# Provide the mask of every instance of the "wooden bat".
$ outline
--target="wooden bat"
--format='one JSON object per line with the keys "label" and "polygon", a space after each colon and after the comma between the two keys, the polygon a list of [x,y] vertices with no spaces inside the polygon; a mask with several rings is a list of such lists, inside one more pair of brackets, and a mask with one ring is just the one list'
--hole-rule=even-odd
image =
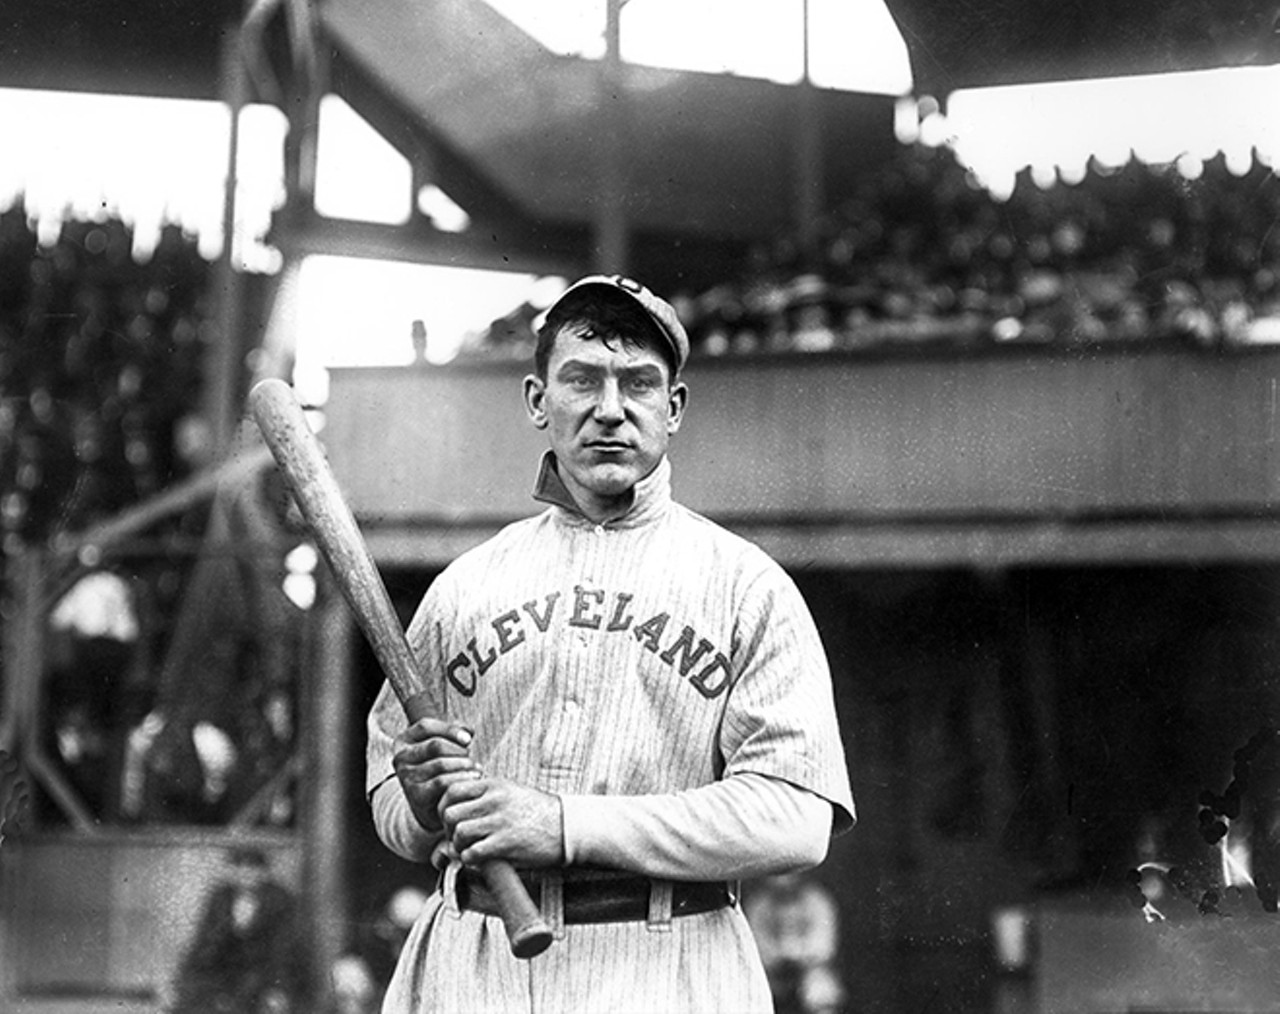
{"label": "wooden bat", "polygon": [[[318,442],[290,386],[280,379],[267,379],[256,384],[248,395],[253,416],[342,593],[411,722],[429,715],[417,663],[380,574]],[[479,870],[499,907],[513,955],[528,959],[544,951],[552,939],[551,931],[510,863],[492,860]]]}

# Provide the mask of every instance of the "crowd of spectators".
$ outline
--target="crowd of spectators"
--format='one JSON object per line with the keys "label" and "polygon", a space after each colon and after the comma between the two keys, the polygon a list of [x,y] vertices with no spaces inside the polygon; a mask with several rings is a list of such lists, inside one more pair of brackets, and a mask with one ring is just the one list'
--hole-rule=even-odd
{"label": "crowd of spectators", "polygon": [[190,470],[197,426],[203,348],[208,340],[209,265],[198,254],[194,240],[175,227],[168,227],[147,264],[133,258],[131,230],[118,219],[66,222],[55,245],[42,247],[20,201],[0,213],[0,532],[10,550],[17,539],[37,544],[58,533],[76,531],[158,491]]}
{"label": "crowd of spectators", "polygon": [[944,343],[964,347],[1012,343],[1073,345],[1109,342],[1179,342],[1212,348],[1280,339],[1280,180],[1257,160],[1243,176],[1232,173],[1221,156],[1206,163],[1199,179],[1189,180],[1175,167],[1132,162],[1111,171],[1095,163],[1079,182],[1042,186],[1025,170],[1008,199],[1000,200],[977,184],[948,148],[901,147],[899,158],[859,181],[858,194],[822,223],[817,255],[783,241],[758,252],[737,278],[683,302],[694,344],[705,354],[745,351],[814,351]]}
{"label": "crowd of spectators", "polygon": [[[263,812],[252,818],[279,825],[293,819],[287,795],[261,793],[277,781],[294,742],[294,675],[288,658],[299,612],[285,599],[277,573],[283,569],[245,519],[248,498],[232,490],[235,500],[218,508],[218,523],[243,551],[204,552],[216,510],[210,499],[158,520],[133,538],[77,560],[55,560],[46,567],[46,583],[61,597],[51,611],[46,639],[41,741],[65,785],[64,794],[37,792],[34,811],[40,823],[64,823],[73,813],[64,796],[73,794],[89,819],[109,823],[221,823],[253,804]],[[43,242],[20,201],[0,212],[0,592],[8,596],[13,555],[25,547],[49,547],[117,517],[210,464],[211,443],[201,406],[207,353],[214,339],[214,266],[201,256],[196,237],[169,225],[150,254],[139,259],[130,227],[117,218],[65,221],[54,243]]]}
{"label": "crowd of spectators", "polygon": [[[1218,155],[1193,179],[1175,166],[1132,162],[1113,169],[1094,162],[1079,181],[1038,181],[1024,169],[1007,199],[993,195],[960,163],[951,147],[900,146],[891,160],[856,182],[854,195],[819,224],[817,241],[804,250],[790,236],[756,247],[732,277],[704,291],[676,294],[675,304],[690,333],[695,356],[758,353],[932,349],[973,350],[1011,344],[1064,347],[1119,342],[1229,348],[1280,341],[1280,181],[1258,158],[1240,175]],[[531,348],[534,309],[525,306],[489,329],[468,351],[522,354]]]}

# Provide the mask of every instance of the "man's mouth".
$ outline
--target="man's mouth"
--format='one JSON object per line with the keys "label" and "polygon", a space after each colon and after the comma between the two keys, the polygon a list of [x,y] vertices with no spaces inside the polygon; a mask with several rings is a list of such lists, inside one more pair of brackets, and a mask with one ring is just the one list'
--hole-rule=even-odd
{"label": "man's mouth", "polygon": [[620,453],[630,450],[630,445],[623,441],[596,440],[594,441],[589,441],[586,446],[591,450],[604,453]]}

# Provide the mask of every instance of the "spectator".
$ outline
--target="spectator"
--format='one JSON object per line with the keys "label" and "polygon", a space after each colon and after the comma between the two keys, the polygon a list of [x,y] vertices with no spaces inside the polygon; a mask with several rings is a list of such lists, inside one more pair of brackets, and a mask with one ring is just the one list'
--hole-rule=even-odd
{"label": "spectator", "polygon": [[305,1014],[310,1011],[307,967],[295,898],[273,877],[267,856],[261,849],[236,847],[228,851],[226,878],[214,887],[206,900],[203,916],[178,967],[171,989],[172,1000],[165,1009],[171,1014]]}
{"label": "spectator", "polygon": [[841,1009],[845,998],[845,988],[836,969],[839,918],[835,901],[826,889],[805,873],[789,873],[759,882],[744,900],[744,910],[756,939],[773,995],[776,1014],[834,1014]]}

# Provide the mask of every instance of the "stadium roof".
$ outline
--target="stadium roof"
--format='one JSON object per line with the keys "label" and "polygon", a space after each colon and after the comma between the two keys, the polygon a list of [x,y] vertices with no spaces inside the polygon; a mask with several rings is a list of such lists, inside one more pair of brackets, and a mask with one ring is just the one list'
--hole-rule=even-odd
{"label": "stadium roof", "polygon": [[[626,117],[599,117],[599,62],[554,54],[480,0],[319,0],[316,7],[332,87],[414,162],[420,179],[437,183],[465,208],[479,227],[500,223],[516,245],[551,252],[583,249],[598,215],[601,131],[618,130],[624,179],[612,192],[633,231],[638,273],[660,278],[656,262],[675,239],[685,243],[685,259],[714,258],[715,249],[785,232],[795,215],[798,129],[801,113],[812,112],[823,140],[817,170],[828,207],[837,204],[861,171],[882,159],[893,144],[891,97],[818,89],[802,109],[794,87],[737,76],[626,66]],[[1277,62],[1277,0],[885,0],[907,43],[917,93],[944,94],[961,87]],[[284,21],[291,0],[163,0],[60,0],[56,4],[5,0],[0,11],[0,86],[210,98],[218,95],[224,48],[247,7],[277,10],[265,43],[273,67],[289,67]]]}
{"label": "stadium roof", "polygon": [[[956,88],[1278,62],[1280,58],[1277,0],[968,0],[885,0],[909,47],[918,90],[942,93]],[[197,97],[216,96],[220,50],[227,25],[240,20],[249,4],[244,0],[99,0],[1,0],[0,5],[0,86],[79,89]],[[472,2],[358,4],[347,0],[318,0],[321,16],[349,22],[353,10],[381,11],[406,7],[441,9],[443,17],[466,17]],[[403,41],[411,47],[421,36],[410,36]]]}
{"label": "stadium roof", "polygon": [[[407,134],[424,145],[445,190],[471,209],[465,197],[509,200],[503,219],[537,208],[538,217],[572,226],[588,226],[596,213],[596,180],[607,131],[619,127],[624,180],[621,192],[627,217],[653,232],[707,234],[738,238],[774,235],[786,227],[793,202],[797,108],[796,88],[752,78],[627,66],[624,101],[610,99],[603,119],[598,109],[599,62],[554,55],[480,0],[424,4],[409,0],[381,0],[375,17],[361,0],[327,0],[324,19],[334,48],[333,82],[337,90],[394,141]],[[825,136],[825,185],[832,199],[839,199],[842,183],[883,159],[892,143],[892,99],[824,89],[815,97]]]}

